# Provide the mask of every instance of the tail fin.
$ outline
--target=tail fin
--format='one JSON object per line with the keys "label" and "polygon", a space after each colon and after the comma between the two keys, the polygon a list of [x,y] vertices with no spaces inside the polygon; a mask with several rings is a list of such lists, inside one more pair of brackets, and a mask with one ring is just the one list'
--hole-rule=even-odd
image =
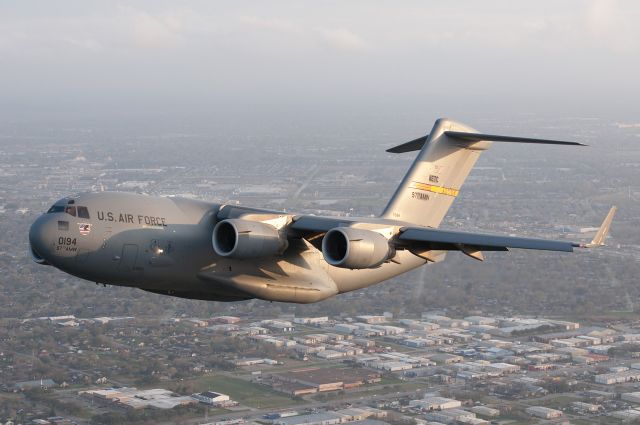
{"label": "tail fin", "polygon": [[[418,155],[382,214],[384,218],[400,220],[431,227],[438,227],[457,195],[464,181],[475,164],[481,152],[490,146],[490,142],[461,143],[444,134],[445,131],[455,131],[475,133],[474,129],[448,119],[438,119],[435,123],[431,132],[425,139]],[[421,138],[411,142],[416,143]]]}
{"label": "tail fin", "polygon": [[409,222],[428,227],[438,227],[453,202],[457,196],[462,185],[482,152],[491,146],[491,141],[502,142],[536,143],[566,145],[581,145],[581,143],[483,134],[479,133],[472,128],[449,119],[437,119],[430,134],[390,149],[389,152],[398,153],[421,150],[415,160],[383,212],[382,217]]}

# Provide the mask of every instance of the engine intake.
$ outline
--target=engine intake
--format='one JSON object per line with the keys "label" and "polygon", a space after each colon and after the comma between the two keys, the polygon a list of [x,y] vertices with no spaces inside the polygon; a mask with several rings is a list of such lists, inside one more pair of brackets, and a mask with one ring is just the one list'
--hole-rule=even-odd
{"label": "engine intake", "polygon": [[368,230],[345,227],[339,227],[329,230],[325,235],[322,242],[322,251],[325,261],[332,266],[353,269],[360,269],[377,267],[385,261],[391,256],[392,250],[389,245],[387,238],[376,232]]}
{"label": "engine intake", "polygon": [[228,219],[218,222],[213,230],[212,239],[213,248],[216,254],[223,257],[238,258],[255,258],[275,256],[283,252],[287,246],[287,242],[286,238],[282,238],[278,230],[272,225],[260,222],[240,219]]}

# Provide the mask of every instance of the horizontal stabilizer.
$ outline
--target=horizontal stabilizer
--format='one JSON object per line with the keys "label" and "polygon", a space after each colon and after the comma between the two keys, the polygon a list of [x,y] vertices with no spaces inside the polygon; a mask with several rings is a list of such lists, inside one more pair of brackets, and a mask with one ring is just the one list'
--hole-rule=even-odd
{"label": "horizontal stabilizer", "polygon": [[392,153],[404,153],[413,151],[417,151],[421,149],[428,138],[428,133],[427,135],[402,144],[386,150],[387,152]]}
{"label": "horizontal stabilizer", "polygon": [[[451,131],[444,131],[444,134],[450,138],[468,142],[488,141],[499,142],[526,143],[537,144],[547,144],[571,146],[588,146],[582,143],[576,142],[545,139],[527,138],[523,137],[495,135],[478,133]],[[390,153],[403,153],[421,150],[430,135],[427,135],[385,150]]]}
{"label": "horizontal stabilizer", "polygon": [[479,141],[509,142],[520,143],[547,144],[581,146],[585,146],[587,145],[577,142],[542,139],[508,136],[496,135],[451,131],[446,131],[443,133],[449,137],[457,139],[474,142]]}

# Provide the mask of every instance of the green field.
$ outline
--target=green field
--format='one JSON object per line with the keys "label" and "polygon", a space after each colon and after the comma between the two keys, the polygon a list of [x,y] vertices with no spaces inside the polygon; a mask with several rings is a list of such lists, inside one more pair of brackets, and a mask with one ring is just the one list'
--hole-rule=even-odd
{"label": "green field", "polygon": [[376,385],[388,386],[386,385],[395,385],[404,383],[405,382],[392,375],[388,375],[383,377],[382,377],[380,382]]}
{"label": "green field", "polygon": [[557,409],[569,406],[571,402],[580,401],[579,397],[573,394],[569,393],[570,394],[560,394],[556,395],[552,394],[541,398],[523,401],[523,403],[533,406],[542,406]]}
{"label": "green field", "polygon": [[276,408],[296,404],[297,402],[289,397],[262,385],[238,379],[225,376],[218,375],[216,376],[206,376],[196,379],[187,381],[193,385],[194,389],[199,392],[209,390],[229,395],[231,399],[240,403],[240,404],[256,408]]}

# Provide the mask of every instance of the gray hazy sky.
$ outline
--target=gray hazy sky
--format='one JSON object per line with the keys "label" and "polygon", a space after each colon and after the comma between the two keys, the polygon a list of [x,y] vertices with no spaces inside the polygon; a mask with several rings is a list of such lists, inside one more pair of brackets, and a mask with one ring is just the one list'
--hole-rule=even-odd
{"label": "gray hazy sky", "polygon": [[0,110],[5,117],[35,113],[73,114],[93,110],[104,114],[139,110],[190,113],[231,110],[240,111],[247,105],[263,110],[306,108],[329,111],[364,109],[402,112],[403,108],[424,108],[426,114],[456,115],[457,110],[511,111],[560,113],[570,115],[608,116],[632,119],[640,117],[640,2],[607,0],[545,1],[270,1],[157,1],[118,2],[25,0],[0,2]]}

